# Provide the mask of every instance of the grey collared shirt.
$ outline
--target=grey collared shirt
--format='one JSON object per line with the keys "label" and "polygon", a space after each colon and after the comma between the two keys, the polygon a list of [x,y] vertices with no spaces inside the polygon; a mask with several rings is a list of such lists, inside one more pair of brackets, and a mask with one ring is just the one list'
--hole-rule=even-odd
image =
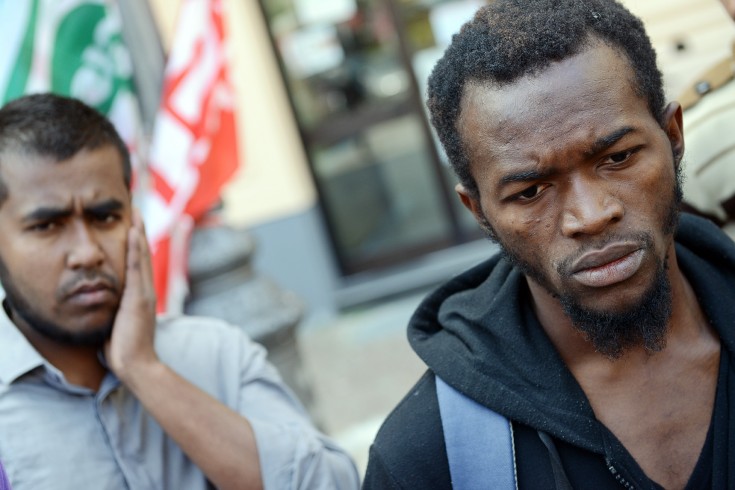
{"label": "grey collared shirt", "polygon": [[[97,392],[68,383],[61,372],[41,357],[0,308],[0,456],[14,490],[77,489],[164,489],[181,490],[214,488],[204,475],[189,459],[132,394],[111,372],[107,374]],[[251,341],[238,329],[217,320],[191,317],[160,320],[156,332],[156,349],[161,360],[185,378],[249,420],[254,430],[265,489],[351,489],[359,487],[357,472],[349,456],[313,427],[303,409],[283,383],[275,370],[266,360],[264,349]]]}

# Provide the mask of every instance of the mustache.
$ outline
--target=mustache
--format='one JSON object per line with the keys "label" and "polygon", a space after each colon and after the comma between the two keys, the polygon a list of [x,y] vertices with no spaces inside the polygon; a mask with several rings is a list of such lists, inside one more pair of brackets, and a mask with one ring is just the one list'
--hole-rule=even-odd
{"label": "mustache", "polygon": [[613,243],[618,242],[631,242],[639,244],[641,249],[646,250],[652,250],[654,245],[653,236],[648,232],[638,232],[640,233],[626,234],[613,233],[584,244],[577,251],[558,262],[555,267],[556,271],[561,277],[566,278],[571,277],[574,271],[573,266],[579,258],[591,251],[600,250]]}
{"label": "mustache", "polygon": [[119,295],[121,288],[121,284],[119,279],[113,275],[103,271],[85,270],[78,273],[73,277],[61,285],[57,293],[58,299],[64,300],[75,294],[81,285],[88,283],[98,284],[112,290]]}

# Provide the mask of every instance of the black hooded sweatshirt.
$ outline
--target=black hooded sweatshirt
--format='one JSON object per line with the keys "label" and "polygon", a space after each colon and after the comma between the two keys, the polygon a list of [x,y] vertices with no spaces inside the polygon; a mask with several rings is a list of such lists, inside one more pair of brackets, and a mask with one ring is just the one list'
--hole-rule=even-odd
{"label": "black hooded sweatshirt", "polygon": [[[658,489],[663,488],[648,478],[616,437],[596,418],[586,396],[558,354],[533,313],[526,280],[518,270],[498,255],[454,278],[426,298],[414,314],[407,329],[410,343],[429,369],[385,421],[372,445],[363,489],[450,489],[451,482],[435,388],[435,374],[461,393],[512,420],[519,489],[558,489],[553,472],[561,470],[573,488],[614,489]],[[706,315],[721,339],[721,359],[713,415],[707,438],[687,488],[735,489],[735,377],[730,360],[735,350],[735,246],[718,228],[702,219],[682,213],[676,237],[676,250],[679,266],[691,284]],[[539,436],[539,431],[549,434],[554,447],[550,451]]]}

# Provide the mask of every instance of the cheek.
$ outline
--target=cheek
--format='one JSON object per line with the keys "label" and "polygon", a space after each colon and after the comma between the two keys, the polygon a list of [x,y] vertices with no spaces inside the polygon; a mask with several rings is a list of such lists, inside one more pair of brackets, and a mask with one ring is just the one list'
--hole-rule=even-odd
{"label": "cheek", "polygon": [[633,202],[637,202],[639,209],[659,215],[665,215],[669,210],[672,200],[676,198],[676,172],[673,167],[673,163],[669,161],[663,162],[656,166],[649,172],[641,173],[637,181],[637,185],[633,185],[629,197]]}
{"label": "cheek", "polygon": [[38,267],[14,267],[9,270],[3,270],[3,284],[5,287],[7,295],[16,301],[20,300],[25,303],[39,309],[48,309],[56,296],[57,277],[47,268],[42,273],[38,271],[43,270],[42,264],[38,264]]}
{"label": "cheek", "polygon": [[519,218],[510,220],[502,225],[500,229],[496,230],[501,243],[506,249],[525,261],[537,265],[541,265],[550,261],[543,256],[551,250],[552,242],[552,228],[550,224],[550,220],[543,220],[539,218]]}
{"label": "cheek", "polygon": [[121,277],[123,277],[126,268],[127,250],[127,240],[126,235],[119,237],[115,237],[115,239],[110,241],[110,243],[107,248],[107,254],[112,265]]}
{"label": "cheek", "polygon": [[544,276],[549,284],[555,284],[557,265],[567,258],[574,251],[564,248],[557,238],[559,237],[557,218],[552,208],[548,207],[542,217],[521,217],[504,224],[509,226],[503,226],[502,231],[498,231],[500,241],[504,248],[531,268],[538,274]]}
{"label": "cheek", "polygon": [[[527,215],[520,213],[507,220],[503,225],[503,233],[511,241],[525,247],[533,246],[547,248],[552,240],[554,217],[549,213],[536,211],[535,213]],[[541,211],[551,211],[547,209]]]}
{"label": "cheek", "polygon": [[24,289],[29,290],[25,285],[33,285],[33,289],[40,290],[52,289],[58,282],[58,277],[64,266],[64,256],[53,248],[33,246],[37,244],[25,242],[20,249],[16,249],[9,255],[7,265],[7,273],[17,285],[24,284]]}

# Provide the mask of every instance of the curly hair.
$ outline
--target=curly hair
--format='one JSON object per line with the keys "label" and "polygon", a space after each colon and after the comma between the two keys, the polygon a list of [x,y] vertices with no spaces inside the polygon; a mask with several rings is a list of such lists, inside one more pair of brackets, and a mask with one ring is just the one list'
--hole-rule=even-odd
{"label": "curly hair", "polygon": [[[8,103],[0,109],[0,163],[5,152],[23,152],[43,156],[49,156],[60,162],[70,158],[83,149],[93,150],[108,145],[115,147],[121,155],[125,184],[130,188],[132,171],[129,152],[125,144],[110,121],[103,115],[79,100],[50,93],[39,93],[18,98]],[[0,180],[0,204],[7,196],[7,189],[4,183]]]}
{"label": "curly hair", "polygon": [[601,41],[624,55],[629,62],[634,74],[634,83],[637,94],[646,101],[653,117],[661,124],[665,105],[662,77],[656,62],[656,55],[641,21],[615,0],[496,0],[478,11],[472,20],[463,26],[434,68],[429,78],[427,103],[432,122],[454,170],[462,184],[473,197],[479,197],[479,192],[457,129],[464,86],[469,81],[492,82],[496,87],[511,83],[522,77],[536,74],[554,63],[579,53],[596,41]]}

